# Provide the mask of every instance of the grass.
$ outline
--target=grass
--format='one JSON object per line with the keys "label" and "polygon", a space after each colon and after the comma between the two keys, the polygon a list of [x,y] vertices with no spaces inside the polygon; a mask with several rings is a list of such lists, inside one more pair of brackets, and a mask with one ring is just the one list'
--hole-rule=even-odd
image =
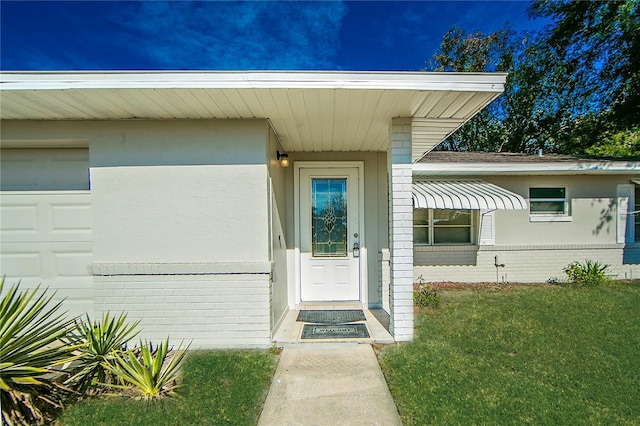
{"label": "grass", "polygon": [[539,424],[630,424],[640,424],[640,282],[592,288],[573,288],[545,285],[525,287],[497,287],[478,290],[459,290],[439,291],[442,297],[442,307],[416,314],[416,340],[411,344],[388,347],[381,353],[381,364],[404,425],[498,424],[502,425]]}
{"label": "grass", "polygon": [[110,397],[82,401],[67,409],[60,420],[60,425],[117,425],[134,424],[139,426],[148,425],[252,425],[256,423],[277,362],[274,355],[265,351],[194,351],[186,358],[183,372],[184,382],[177,392],[183,397],[153,402],[138,401],[119,397]]}

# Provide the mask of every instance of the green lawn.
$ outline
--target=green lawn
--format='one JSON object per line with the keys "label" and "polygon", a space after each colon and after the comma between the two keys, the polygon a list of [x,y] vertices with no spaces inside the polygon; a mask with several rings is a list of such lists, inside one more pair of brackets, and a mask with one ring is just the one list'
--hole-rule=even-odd
{"label": "green lawn", "polygon": [[381,354],[381,365],[405,425],[538,424],[570,425],[615,424],[640,424],[640,282],[596,288],[573,288],[545,285],[539,286],[440,291],[442,302],[440,307],[416,316],[416,340],[411,344],[387,347]]}
{"label": "green lawn", "polygon": [[61,420],[61,425],[155,425],[255,425],[276,366],[276,356],[264,351],[195,351],[185,359],[183,386],[178,389],[183,398],[148,403],[121,398],[94,399],[81,402],[67,409]]}

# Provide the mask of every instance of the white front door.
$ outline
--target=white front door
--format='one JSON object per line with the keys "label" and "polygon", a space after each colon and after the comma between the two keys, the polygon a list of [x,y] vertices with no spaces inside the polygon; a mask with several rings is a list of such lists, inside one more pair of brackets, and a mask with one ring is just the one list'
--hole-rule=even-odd
{"label": "white front door", "polygon": [[360,283],[359,248],[354,251],[354,246],[359,247],[361,232],[359,221],[360,210],[359,201],[359,168],[312,168],[300,168],[299,222],[300,226],[301,277],[300,294],[302,302],[321,301],[353,301],[360,300]]}

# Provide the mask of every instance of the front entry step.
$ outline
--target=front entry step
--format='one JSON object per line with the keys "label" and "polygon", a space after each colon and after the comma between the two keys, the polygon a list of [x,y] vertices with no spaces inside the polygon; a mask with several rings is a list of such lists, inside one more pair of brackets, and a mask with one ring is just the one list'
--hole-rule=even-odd
{"label": "front entry step", "polygon": [[351,309],[328,309],[315,306],[311,309],[293,310],[288,311],[273,337],[274,345],[283,346],[291,344],[313,344],[317,342],[350,343],[376,343],[385,344],[394,343],[394,339],[371,311],[365,308]]}
{"label": "front entry step", "polygon": [[369,338],[370,336],[366,324],[366,317],[362,309],[337,310],[331,309],[323,310],[300,310],[297,317],[297,322],[305,323],[302,330],[301,339],[350,339]]}

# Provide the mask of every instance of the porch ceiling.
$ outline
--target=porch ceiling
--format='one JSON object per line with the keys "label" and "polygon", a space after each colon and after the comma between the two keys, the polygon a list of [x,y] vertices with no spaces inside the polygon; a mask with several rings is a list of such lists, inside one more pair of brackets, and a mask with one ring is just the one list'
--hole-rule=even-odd
{"label": "porch ceiling", "polygon": [[436,145],[500,94],[504,88],[506,74],[466,73],[310,72],[5,72],[0,75],[0,117],[4,120],[109,120],[132,119],[232,119],[260,118],[269,119],[285,151],[387,151],[389,142],[390,119],[401,117],[437,120],[437,130],[420,137],[426,149]]}

